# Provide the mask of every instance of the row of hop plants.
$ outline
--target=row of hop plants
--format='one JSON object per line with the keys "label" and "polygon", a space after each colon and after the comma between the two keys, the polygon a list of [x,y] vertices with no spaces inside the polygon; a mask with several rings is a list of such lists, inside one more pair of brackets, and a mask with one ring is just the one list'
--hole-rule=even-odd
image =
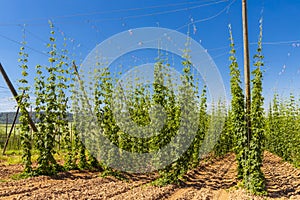
{"label": "row of hop plants", "polygon": [[[236,51],[231,29],[229,25],[230,41],[231,50],[229,59],[231,63],[230,66],[230,80],[231,102],[225,118],[225,124],[218,142],[214,150],[216,155],[221,156],[229,152],[234,152],[236,156],[237,166],[237,176],[241,181],[242,185],[248,190],[253,193],[262,195],[266,194],[265,176],[261,170],[263,154],[263,143],[265,136],[265,112],[263,107],[264,103],[264,98],[262,95],[262,88],[263,71],[262,67],[264,67],[262,49],[262,36],[263,31],[262,24],[262,19],[260,22],[260,33],[259,35],[257,53],[253,56],[254,62],[254,66],[252,71],[251,90],[251,108],[250,113],[246,113],[245,98],[241,83],[241,75],[236,56]],[[247,127],[246,119],[250,119],[251,127]]]}
{"label": "row of hop plants", "polygon": [[[87,145],[94,157],[100,158],[103,162],[100,164],[105,174],[117,174],[121,171],[128,171],[128,165],[134,172],[151,170],[159,168],[158,172],[161,176],[153,183],[159,185],[163,185],[176,182],[190,169],[196,166],[199,162],[201,151],[208,152],[210,151],[203,149],[202,144],[205,136],[208,132],[208,125],[212,117],[222,112],[221,106],[214,109],[215,113],[208,113],[207,106],[206,88],[204,85],[200,95],[198,85],[192,72],[192,64],[190,60],[188,46],[191,39],[187,38],[186,48],[183,53],[182,60],[182,74],[180,77],[181,85],[176,88],[172,79],[173,77],[170,71],[170,65],[164,55],[160,52],[154,67],[154,79],[153,84],[149,85],[142,84],[139,79],[128,83],[125,88],[118,86],[119,81],[105,64],[100,63],[96,63],[99,67],[91,78],[95,83],[88,83],[80,82],[78,87],[81,87],[81,93],[78,95],[80,104],[78,123],[85,144]],[[192,132],[196,133],[185,153],[180,151],[188,141],[189,137],[193,136]],[[172,139],[173,141],[169,152],[158,151],[170,143]],[[110,144],[105,143],[104,137],[118,148],[104,148]],[[144,157],[144,160],[139,160],[140,154],[152,154],[152,156]],[[177,157],[175,161],[168,162],[168,157]],[[132,157],[126,157],[126,152],[131,153]],[[116,94],[127,94],[123,96],[116,96]],[[195,111],[195,115],[191,114],[190,110]],[[115,166],[118,170],[113,169],[109,166]],[[146,165],[149,169],[144,169],[147,162],[150,165]],[[91,127],[96,124],[93,131]],[[143,162],[131,162],[137,160]],[[179,137],[180,134],[186,137]],[[130,77],[131,81],[135,78]],[[211,134],[215,133],[211,130]]]}
{"label": "row of hop plants", "polygon": [[[62,50],[57,48],[55,30],[53,23],[49,21],[50,29],[49,43],[47,44],[48,56],[48,66],[36,65],[35,69],[34,86],[30,87],[28,80],[28,54],[26,51],[26,33],[24,28],[23,33],[23,44],[20,49],[19,56],[20,67],[22,71],[22,77],[19,81],[19,95],[17,99],[21,114],[20,119],[22,158],[24,165],[24,172],[22,175],[28,176],[37,175],[51,175],[63,170],[79,168],[87,168],[89,166],[86,160],[86,152],[82,150],[83,148],[80,142],[79,136],[75,129],[70,130],[68,118],[68,112],[72,109],[69,105],[70,100],[69,93],[76,90],[71,82],[75,80],[76,73],[73,69],[70,59],[68,56],[66,37],[64,40]],[[29,114],[27,110],[30,106],[34,107],[36,122],[37,132],[31,134],[29,123]],[[64,166],[58,164],[54,156],[58,150],[57,146],[61,147],[64,153]],[[34,170],[32,167],[32,153],[34,149],[38,153],[37,166]],[[75,136],[71,139],[71,132],[72,130]],[[34,95],[34,100],[29,99]],[[73,108],[76,109],[76,103]]]}
{"label": "row of hop plants", "polygon": [[[231,83],[231,103],[227,112],[223,129],[218,142],[214,149],[215,155],[222,156],[229,152],[235,152],[238,166],[238,178],[242,180],[242,184],[250,191],[256,194],[266,194],[265,178],[261,169],[264,150],[269,151],[279,156],[299,168],[300,152],[299,118],[300,104],[292,93],[288,99],[284,98],[280,99],[276,93],[267,112],[264,109],[264,98],[262,95],[263,66],[264,67],[262,48],[262,20],[260,23],[260,31],[257,51],[253,58],[254,60],[252,75],[251,102],[251,111],[249,117],[245,111],[245,99],[241,85],[240,71],[238,68],[238,63],[235,54],[234,43],[230,28],[231,54],[230,59],[231,63],[230,67]],[[248,134],[245,119],[247,117],[251,120],[251,125],[250,134]]]}
{"label": "row of hop plants", "polygon": [[[185,141],[176,141],[172,148],[171,154],[176,154],[178,159],[169,163],[167,167],[160,169],[161,177],[156,184],[165,184],[178,181],[187,171],[199,163],[200,149],[205,152],[209,151],[201,149],[202,142],[207,132],[212,114],[208,114],[207,110],[206,87],[202,88],[202,94],[199,94],[198,84],[194,79],[188,49],[189,37],[182,58],[183,73],[180,78],[183,84],[178,88],[177,93],[181,94],[179,99],[176,93],[169,72],[169,65],[160,54],[155,65],[153,89],[153,93],[150,92],[150,88],[142,84],[132,83],[131,88],[127,88],[129,92],[125,101],[128,108],[127,113],[130,119],[139,126],[152,125],[148,132],[156,131],[155,136],[141,138],[130,135],[120,128],[114,116],[118,112],[123,109],[112,107],[114,84],[118,81],[109,70],[108,66],[98,63],[99,67],[93,75],[93,83],[89,83],[89,88],[85,88],[84,77],[80,77],[79,73],[74,68],[74,62],[69,60],[66,43],[63,44],[63,50],[58,50],[54,26],[50,21],[50,37],[47,46],[49,57],[47,66],[37,65],[34,88],[30,88],[28,81],[28,55],[25,48],[26,44],[25,31],[23,45],[20,50],[20,65],[23,77],[19,81],[21,86],[19,88],[20,95],[18,99],[22,115],[20,119],[22,134],[21,133],[24,168],[24,175],[51,175],[63,170],[74,169],[96,168],[104,170],[103,174],[120,174],[109,165],[114,161],[116,152],[112,149],[108,151],[107,155],[102,154],[101,160],[106,160],[106,163],[99,163],[97,159],[99,150],[98,144],[107,145],[100,141],[99,134],[91,134],[86,136],[85,131],[90,130],[91,126],[96,125],[107,139],[124,151],[139,153],[149,153],[157,151],[169,143],[179,130],[179,126],[183,127],[180,131],[184,134],[192,129],[197,133],[186,153],[177,151]],[[155,126],[160,126],[160,117],[156,116],[152,118],[148,115],[152,105],[161,105],[157,109],[164,108],[166,120],[160,130],[155,130]],[[38,122],[37,125],[38,131],[32,135],[30,133],[27,108],[33,104]],[[65,156],[63,167],[53,157],[58,152],[57,145],[61,146]],[[73,128],[74,140],[70,135],[71,131],[67,119],[69,109],[73,112],[74,124]],[[32,150],[38,151],[37,168],[32,168]],[[156,165],[160,165],[162,158],[170,156],[166,154],[160,154],[150,159],[156,160]],[[214,108],[214,115],[223,112],[220,106]],[[30,91],[34,90],[34,103],[30,101]],[[190,110],[196,110],[197,116],[188,115]],[[131,132],[139,132],[138,127],[132,127]],[[92,96],[87,95],[87,89],[92,89]],[[125,120],[123,126],[129,125],[130,122]],[[189,119],[181,122],[180,118]],[[73,102],[70,108],[68,102]],[[90,112],[96,115],[90,117]],[[124,88],[119,88],[120,92]],[[123,158],[125,163],[127,158]],[[142,166],[132,166],[137,168]],[[85,147],[88,146],[89,152]],[[212,136],[210,138],[218,139]]]}
{"label": "row of hop plants", "polygon": [[292,92],[288,98],[279,98],[278,94],[274,95],[272,103],[270,103],[269,110],[266,117],[266,133],[265,148],[271,152],[279,156],[285,160],[291,163],[296,167],[300,167],[300,101],[296,99]]}

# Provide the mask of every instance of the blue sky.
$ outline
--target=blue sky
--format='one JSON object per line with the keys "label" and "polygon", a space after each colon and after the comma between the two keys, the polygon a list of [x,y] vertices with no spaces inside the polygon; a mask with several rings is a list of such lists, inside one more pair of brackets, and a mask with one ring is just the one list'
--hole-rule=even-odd
{"label": "blue sky", "polygon": [[[227,93],[229,94],[229,43],[228,24],[232,25],[234,39],[236,44],[238,60],[241,69],[243,68],[242,47],[241,0],[166,0],[162,1],[154,0],[148,1],[134,0],[88,1],[70,0],[60,1],[56,0],[48,1],[29,0],[25,1],[17,0],[1,0],[0,25],[0,61],[14,84],[17,88],[17,81],[20,75],[18,56],[23,29],[25,30],[27,49],[29,56],[30,79],[33,80],[35,64],[47,64],[46,47],[49,36],[49,18],[53,21],[59,43],[66,36],[69,51],[79,64],[95,46],[111,36],[120,32],[142,27],[160,27],[174,29],[185,34],[188,29],[186,25],[190,23],[191,37],[202,44],[214,60],[222,76]],[[299,81],[300,71],[300,0],[258,0],[256,1],[248,1],[249,37],[251,57],[249,62],[252,64],[259,32],[259,19],[263,17],[263,35],[263,53],[265,57],[264,92],[267,103],[272,97],[275,90],[281,95],[285,96],[292,92],[298,95],[300,91]],[[0,112],[14,110],[14,102],[1,76],[0,79]],[[138,60],[145,60],[145,58],[134,58]]]}

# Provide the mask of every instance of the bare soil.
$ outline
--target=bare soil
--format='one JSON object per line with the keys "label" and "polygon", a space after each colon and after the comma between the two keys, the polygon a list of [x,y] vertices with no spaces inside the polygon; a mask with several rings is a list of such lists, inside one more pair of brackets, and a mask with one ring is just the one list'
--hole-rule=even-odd
{"label": "bare soil", "polygon": [[80,171],[76,170],[68,172],[61,173],[56,176],[49,177],[45,176],[35,177],[16,181],[11,179],[11,175],[22,171],[22,165],[3,165],[0,161],[0,199],[100,199],[118,199],[122,200],[129,199],[169,199],[173,200],[180,199],[194,200],[203,199],[234,199],[238,200],[247,199],[295,199],[300,200],[300,171],[271,153],[265,152],[263,166],[263,170],[266,177],[268,196],[260,197],[254,196],[249,194],[244,190],[237,187],[235,155],[231,154],[226,155],[225,157],[201,162],[198,168],[191,171],[185,176],[185,180],[178,185],[169,185],[165,187],[156,187],[148,184],[155,178],[155,175],[140,175],[128,176],[129,180],[125,181],[118,180],[114,178],[105,178],[99,177],[99,172]]}

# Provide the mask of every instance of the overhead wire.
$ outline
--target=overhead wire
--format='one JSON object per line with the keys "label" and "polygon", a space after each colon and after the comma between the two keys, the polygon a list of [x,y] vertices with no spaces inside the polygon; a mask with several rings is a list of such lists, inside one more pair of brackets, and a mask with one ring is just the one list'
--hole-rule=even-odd
{"label": "overhead wire", "polygon": [[27,45],[28,44],[23,44],[23,43],[10,38],[4,35],[0,34],[0,38],[1,37],[12,42],[17,44],[21,46],[24,46],[29,49],[35,52],[48,57],[48,55],[44,52],[37,50],[36,49],[32,47]]}
{"label": "overhead wire", "polygon": [[188,23],[184,25],[179,27],[176,29],[177,31],[182,29],[193,24],[194,24],[207,21],[211,20],[217,17],[223,13],[231,7],[233,3],[235,3],[236,0],[232,0],[231,2],[220,11],[217,13],[209,17],[202,19],[201,19],[194,21]]}
{"label": "overhead wire", "polygon": [[[185,8],[159,12],[152,13],[140,15],[135,15],[123,17],[122,19],[126,19],[142,17],[151,16],[155,15],[171,13],[180,11],[193,9],[206,6],[215,5],[221,3],[229,1],[227,0],[222,0],[220,1],[205,1],[210,3],[208,3],[199,5]],[[43,42],[43,43],[47,43],[47,41],[46,41],[37,35],[32,32],[28,30],[27,31],[28,33],[37,39]],[[22,45],[22,43],[8,37],[4,35],[0,34],[0,37],[4,38],[17,44]],[[48,56],[46,53],[42,52],[31,47],[27,45],[25,45],[27,48],[44,55],[47,56]],[[192,3],[190,2],[186,2],[188,3],[184,3],[176,4],[176,5],[184,5]],[[134,9],[132,10],[147,9],[145,8],[136,8],[138,9]],[[164,5],[162,6],[154,6],[157,7],[165,7],[168,5]],[[113,20],[119,19],[121,18],[114,18]],[[106,20],[111,20],[113,19],[103,19]],[[22,26],[19,24],[17,24],[17,26]],[[221,14],[222,13],[218,13],[217,15]],[[59,29],[58,29],[59,31],[61,30]],[[175,4],[171,4],[174,5],[175,5]],[[215,17],[217,16],[212,16]],[[25,24],[28,25],[30,24]],[[193,3],[195,3],[194,1]],[[149,8],[148,6],[147,8]],[[153,8],[152,6],[151,8]],[[124,11],[123,9],[122,11]],[[187,26],[186,24],[185,26]],[[203,1],[202,2],[203,4]]]}
{"label": "overhead wire", "polygon": [[[16,40],[6,36],[7,35],[0,34],[0,38],[1,37],[9,41],[19,45],[22,46],[23,46],[35,52],[45,56],[48,57],[50,56],[45,52],[38,50],[37,49],[32,47],[27,44],[25,44]],[[28,27],[26,30],[26,34],[28,34],[40,41],[45,45],[48,44],[48,41],[45,40],[36,34],[31,31],[28,30]],[[73,44],[75,46],[78,48],[78,46],[82,46],[86,48],[88,48],[80,44],[76,46],[75,44],[75,40],[71,38],[69,38],[64,32],[64,34]],[[22,28],[22,31],[24,31],[24,30],[27,25],[28,24],[24,24],[22,25],[20,24],[17,26]],[[56,30],[60,32],[61,33],[63,33],[59,28],[55,26]],[[73,49],[74,51],[74,46]]]}
{"label": "overhead wire", "polygon": [[[231,5],[237,0],[232,0],[228,5],[224,7],[221,11],[214,15],[205,19],[202,20],[211,20],[215,18],[231,7]],[[192,22],[190,23],[188,23],[176,29],[172,30],[171,31],[166,33],[167,34],[168,34],[174,31],[177,31],[194,23]],[[151,42],[150,40],[148,41],[143,41],[146,42]],[[201,20],[197,20],[198,22]]]}
{"label": "overhead wire", "polygon": [[269,42],[265,42],[262,44],[269,45],[291,45],[295,43],[300,43],[300,40],[293,40],[289,41],[279,41]]}
{"label": "overhead wire", "polygon": [[[181,3],[166,4],[160,5],[151,6],[145,7],[141,7],[124,9],[108,10],[104,11],[100,11],[83,13],[72,14],[68,15],[58,16],[54,16],[47,18],[38,18],[26,20],[23,20],[27,22],[40,21],[44,21],[50,19],[48,18],[55,19],[59,19],[70,18],[86,16],[98,15],[103,14],[120,13],[124,12],[135,11],[150,9],[160,8],[169,7],[167,8],[178,6],[192,4],[196,4],[209,2],[213,4],[220,1],[207,0],[204,0],[200,1],[193,1]],[[7,26],[16,25],[20,25],[20,23],[0,23],[0,26]],[[229,0],[223,0],[220,2],[224,2]],[[115,18],[112,20],[118,19],[120,18]],[[202,4],[200,4],[203,6],[206,6]]]}
{"label": "overhead wire", "polygon": [[[104,14],[108,12],[120,12],[131,11],[147,9],[152,8],[158,8],[176,6],[190,4],[203,3],[203,1],[192,1],[194,2],[189,2],[173,4],[162,5],[138,8],[123,9],[110,11],[97,12],[87,13],[81,13],[72,15],[62,16],[56,16],[51,18],[69,18],[79,16],[83,16],[99,14]],[[207,6],[218,4],[225,2],[227,2],[230,0],[223,0],[219,1],[204,1],[209,3],[199,5],[185,8],[177,9],[166,11],[152,13],[140,15],[135,15],[122,17],[122,19],[127,19],[141,17],[151,16],[155,15],[171,13],[172,12],[176,12]],[[178,28],[175,30],[179,30],[183,28],[192,24],[198,23],[211,20],[219,16],[226,11],[228,12],[228,11],[232,5],[237,1],[233,0],[221,10],[217,13],[211,16],[206,18],[193,21]],[[263,42],[263,45],[284,45],[288,44],[299,43],[300,41],[300,40],[295,40],[291,41],[287,41],[269,42]],[[44,43],[48,42],[41,38],[39,36],[28,30],[26,31],[31,35]],[[0,37],[4,38],[20,45],[23,44],[19,42],[8,37],[4,35],[0,34]],[[26,46],[27,48],[44,55],[48,56],[46,53],[42,52],[31,47],[27,45]],[[220,49],[224,48],[224,49],[228,47],[220,47]],[[258,43],[249,43],[253,45]],[[211,49],[208,51],[212,51],[216,49]],[[113,18],[116,19],[121,19],[119,18]],[[20,24],[17,25],[20,26]],[[217,47],[216,50],[218,49]]]}
{"label": "overhead wire", "polygon": [[191,7],[177,9],[165,11],[151,13],[139,15],[127,16],[119,18],[114,18],[118,20],[121,19],[130,19],[135,18],[146,17],[150,16],[166,14],[173,13],[177,12],[190,10],[198,8],[203,7],[214,5],[226,2],[228,2],[228,0],[219,0],[221,1],[217,1],[212,3],[203,4]]}
{"label": "overhead wire", "polygon": [[27,29],[26,30],[27,34],[28,33],[35,38],[40,41],[44,43],[42,44],[46,44],[49,42],[45,40],[36,34],[32,32]]}
{"label": "overhead wire", "polygon": [[[95,20],[92,20],[98,22],[108,21],[112,21],[128,19],[144,17],[152,16],[171,13],[183,11],[190,10],[198,8],[203,7],[214,5],[230,1],[228,0],[221,0],[217,1],[204,1],[204,2],[209,2],[209,3],[201,4],[196,6],[192,6],[183,8],[164,11],[145,14],[134,15],[121,17],[107,18]],[[78,14],[67,16],[55,16],[47,18],[40,18],[29,20],[25,20],[22,22],[26,21],[27,23],[25,24],[32,26],[36,26],[45,25],[45,23],[29,23],[27,22],[38,21],[43,21],[51,19],[57,19],[70,18],[78,16],[84,16],[93,15],[96,13],[87,13],[85,14]],[[108,11],[98,12],[98,14],[102,13],[103,14],[107,13],[129,11],[142,10],[152,8],[169,7],[171,6],[165,5],[161,5],[159,6],[139,8],[125,9]],[[13,25],[18,26],[22,24],[23,23],[14,23],[16,24],[10,23],[11,24],[5,23],[0,23],[0,26],[11,26]],[[65,24],[78,23],[78,21],[74,22],[58,22],[55,24]],[[178,5],[186,5],[190,3],[186,2],[184,3],[176,4]],[[198,3],[202,2],[203,3],[203,1],[200,1]]]}
{"label": "overhead wire", "polygon": [[[168,7],[168,8],[171,7],[190,4],[195,4],[207,2],[210,2],[215,3],[220,1],[214,1],[208,0],[206,1],[196,1],[180,3],[168,4],[152,6],[144,7],[132,8],[126,9],[122,9],[106,11],[95,12],[85,13],[81,13],[70,15],[60,16],[52,17],[55,18],[69,18],[81,16],[87,16],[94,15],[105,14],[110,13],[108,14],[115,13],[125,12],[132,11],[137,11],[142,10],[159,8]],[[229,1],[227,0],[223,0],[222,2]],[[204,5],[203,5],[201,6],[206,6]]]}
{"label": "overhead wire", "polygon": [[[202,19],[200,19],[192,22],[196,24],[197,23],[208,21],[213,19],[217,17],[223,13],[231,7],[233,3],[235,3],[236,0],[231,1],[225,8],[224,8],[219,12],[212,16]],[[189,25],[192,23],[187,24]]]}
{"label": "overhead wire", "polygon": [[[158,14],[164,14],[173,12],[177,12],[179,11],[192,9],[200,7],[213,5],[225,2],[228,2],[228,0],[223,0],[219,1],[205,1],[206,2],[210,2],[208,3],[199,5],[191,7],[166,11],[159,12],[147,14],[139,15],[128,16],[122,17],[122,19],[126,19],[133,18],[151,16]],[[233,0],[219,12],[214,15],[211,16],[204,19],[199,19],[184,25],[175,30],[179,30],[189,25],[198,23],[211,20],[217,17],[227,10],[228,11],[231,6],[236,0]],[[175,4],[171,4],[156,6],[147,7],[139,8],[126,9],[114,10],[111,12],[122,12],[127,11],[140,10],[150,8],[157,8],[182,5],[199,3],[204,1],[194,1],[193,2],[179,3]],[[268,42],[263,42],[264,45],[274,45],[289,44],[296,43],[300,42],[300,40],[292,40],[294,41],[290,41]],[[105,12],[84,13],[66,16],[58,16],[53,18],[56,18],[72,17],[79,16],[88,15],[99,14],[108,12],[110,11],[103,11]],[[27,31],[28,33],[39,40],[45,43],[47,43],[48,42],[41,38],[39,36],[28,30]],[[2,35],[0,35],[2,37],[18,44],[20,44],[20,42],[18,42],[6,36]],[[28,48],[39,53],[44,54],[46,53],[37,50],[27,45]],[[110,19],[102,19],[105,20],[112,20],[121,19],[119,18],[114,18]],[[16,25],[20,26],[20,23]],[[252,44],[257,44],[255,43],[249,43]]]}

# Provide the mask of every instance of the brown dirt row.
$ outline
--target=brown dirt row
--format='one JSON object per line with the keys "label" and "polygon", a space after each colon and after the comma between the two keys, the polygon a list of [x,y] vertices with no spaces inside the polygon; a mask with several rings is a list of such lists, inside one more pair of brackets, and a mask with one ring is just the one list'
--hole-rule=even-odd
{"label": "brown dirt row", "polygon": [[283,161],[278,157],[270,153],[266,152],[264,156],[263,168],[266,178],[267,188],[269,193],[267,197],[259,197],[248,194],[245,190],[237,188],[236,169],[235,157],[232,153],[224,157],[200,163],[199,167],[191,171],[185,176],[185,180],[178,185],[169,185],[165,187],[157,187],[146,184],[152,181],[155,175],[148,176],[142,175],[129,177],[129,181],[121,181],[114,178],[106,178],[98,177],[99,173],[83,171],[73,171],[62,173],[56,176],[50,177],[43,176],[15,181],[9,178],[12,174],[20,172],[23,168],[19,165],[15,165],[5,166],[0,164],[0,180],[5,181],[0,183],[0,199],[114,199],[118,200],[133,199],[169,199],[173,200],[180,199],[234,199],[238,200],[245,199],[300,199],[300,170]]}

